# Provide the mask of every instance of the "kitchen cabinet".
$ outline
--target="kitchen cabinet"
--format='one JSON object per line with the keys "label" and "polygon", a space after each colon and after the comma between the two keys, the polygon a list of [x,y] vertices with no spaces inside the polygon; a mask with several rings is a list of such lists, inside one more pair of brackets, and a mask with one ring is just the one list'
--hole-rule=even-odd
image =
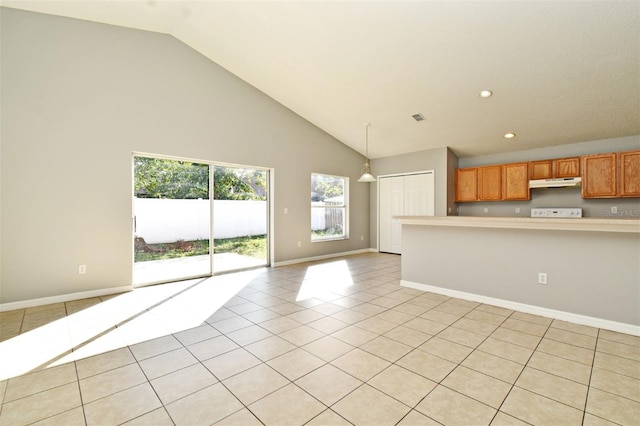
{"label": "kitchen cabinet", "polygon": [[618,195],[621,197],[640,197],[640,150],[636,151],[622,152],[618,154],[619,182]]}
{"label": "kitchen cabinet", "polygon": [[530,179],[534,180],[543,179],[547,179],[552,178],[553,174],[553,164],[552,160],[540,160],[530,162],[530,170],[531,172]]}
{"label": "kitchen cabinet", "polygon": [[571,158],[567,158],[557,159],[553,160],[553,178],[567,178],[576,177],[580,176],[580,157],[573,157]]}
{"label": "kitchen cabinet", "polygon": [[528,181],[529,174],[528,169],[529,164],[525,162],[522,163],[518,163],[506,164],[502,166],[502,181],[503,185],[502,190],[502,200],[530,200],[530,191]]}
{"label": "kitchen cabinet", "polygon": [[582,157],[582,198],[612,198],[617,196],[617,153],[602,154],[588,155]]}
{"label": "kitchen cabinet", "polygon": [[398,219],[393,219],[394,216],[433,216],[435,212],[435,189],[433,172],[384,177],[379,177],[379,251],[384,252],[401,254],[402,250],[401,244],[402,226]]}
{"label": "kitchen cabinet", "polygon": [[580,157],[572,157],[566,158],[534,161],[530,162],[530,179],[535,180],[540,179],[561,178],[576,177],[580,176]]}
{"label": "kitchen cabinet", "polygon": [[492,166],[478,167],[478,201],[496,201],[502,199],[502,165],[496,165]]}
{"label": "kitchen cabinet", "polygon": [[454,189],[456,202],[463,202],[478,201],[478,168],[466,168],[464,169],[456,169],[455,172]]}
{"label": "kitchen cabinet", "polygon": [[475,167],[455,170],[455,202],[530,200],[531,196],[528,180],[582,177],[582,199],[640,197],[640,150],[598,154],[574,157]]}
{"label": "kitchen cabinet", "polygon": [[528,170],[529,164],[525,162],[523,163],[517,163],[501,165],[497,165],[460,169],[455,170],[455,181],[454,186],[456,202],[493,201],[508,200],[530,200],[530,192],[528,186],[529,175]]}

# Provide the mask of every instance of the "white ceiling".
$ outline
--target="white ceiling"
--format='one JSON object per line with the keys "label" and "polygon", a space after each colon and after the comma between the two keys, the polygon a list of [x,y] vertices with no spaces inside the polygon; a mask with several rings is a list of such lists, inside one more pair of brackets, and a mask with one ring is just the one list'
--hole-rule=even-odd
{"label": "white ceiling", "polygon": [[[211,1],[134,0],[120,1],[75,0],[22,1],[0,0],[4,6],[171,34],[359,152],[365,152],[365,124],[369,121],[369,154],[372,159],[449,145],[460,156],[477,155],[640,134],[640,1]],[[477,94],[483,89],[493,90],[494,96],[484,100]],[[509,142],[501,136],[510,130],[518,136]],[[410,116],[421,112],[427,120],[417,123]]]}

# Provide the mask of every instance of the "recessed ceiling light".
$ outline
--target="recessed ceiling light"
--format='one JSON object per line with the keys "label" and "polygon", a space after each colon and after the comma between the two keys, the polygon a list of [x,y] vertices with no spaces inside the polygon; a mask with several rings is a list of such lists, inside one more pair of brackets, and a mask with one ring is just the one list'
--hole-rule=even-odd
{"label": "recessed ceiling light", "polygon": [[479,95],[481,96],[479,97],[486,98],[491,97],[493,94],[493,92],[489,90],[482,90]]}
{"label": "recessed ceiling light", "polygon": [[426,120],[425,119],[425,118],[421,113],[417,113],[412,115],[412,118],[418,122]]}
{"label": "recessed ceiling light", "polygon": [[505,133],[504,136],[505,139],[512,139],[516,137],[516,134],[511,132],[507,133]]}

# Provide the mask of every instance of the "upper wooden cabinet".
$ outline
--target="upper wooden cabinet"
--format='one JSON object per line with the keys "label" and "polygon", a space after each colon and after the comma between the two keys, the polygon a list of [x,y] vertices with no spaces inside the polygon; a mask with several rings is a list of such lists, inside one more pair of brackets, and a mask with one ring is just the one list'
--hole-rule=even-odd
{"label": "upper wooden cabinet", "polygon": [[455,201],[458,202],[478,201],[478,168],[467,168],[465,169],[455,169],[455,179],[454,183],[455,191]]}
{"label": "upper wooden cabinet", "polygon": [[459,169],[455,170],[455,202],[515,200],[526,200],[530,199],[530,193],[528,185],[528,163],[512,163],[514,164],[497,165]]}
{"label": "upper wooden cabinet", "polygon": [[618,195],[622,197],[640,197],[640,150],[638,151],[622,152],[618,154],[619,180]]}
{"label": "upper wooden cabinet", "polygon": [[567,158],[557,159],[553,160],[553,178],[565,178],[576,177],[580,176],[580,157],[573,157],[571,158]]}
{"label": "upper wooden cabinet", "polygon": [[455,170],[455,202],[462,202],[512,200],[531,200],[529,180],[541,179],[582,177],[582,198],[603,198],[640,197],[640,150],[634,151],[600,154],[566,158],[506,164],[460,169]]}
{"label": "upper wooden cabinet", "polygon": [[582,167],[582,198],[612,198],[617,196],[617,153],[609,153],[607,154],[600,154],[583,156]]}
{"label": "upper wooden cabinet", "polygon": [[553,174],[552,160],[542,160],[538,161],[534,161],[530,162],[530,179],[534,180],[543,179],[547,179],[552,178]]}
{"label": "upper wooden cabinet", "polygon": [[529,164],[525,162],[521,163],[506,164],[502,166],[502,195],[504,200],[530,200],[530,191],[528,181],[529,172],[528,172]]}
{"label": "upper wooden cabinet", "polygon": [[559,159],[534,161],[530,162],[530,179],[535,180],[540,179],[559,178],[576,177],[580,176],[580,157],[573,157],[569,158],[563,158]]}
{"label": "upper wooden cabinet", "polygon": [[502,199],[502,165],[497,165],[493,166],[478,167],[478,200],[483,201],[496,201]]}

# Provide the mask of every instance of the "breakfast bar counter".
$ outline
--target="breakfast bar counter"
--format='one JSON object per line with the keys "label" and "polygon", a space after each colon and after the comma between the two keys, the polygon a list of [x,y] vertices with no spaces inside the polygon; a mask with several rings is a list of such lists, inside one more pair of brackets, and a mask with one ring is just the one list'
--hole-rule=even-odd
{"label": "breakfast bar counter", "polygon": [[402,259],[401,284],[405,286],[583,324],[640,335],[640,219],[584,218],[576,219],[508,217],[428,217],[400,216],[395,218],[402,224]]}
{"label": "breakfast bar counter", "polygon": [[458,216],[437,217],[421,216],[396,216],[400,223],[406,225],[440,226],[459,227],[499,228],[520,229],[558,230],[569,231],[610,232],[640,233],[640,220],[635,219],[593,218],[538,218],[516,217],[480,217]]}

